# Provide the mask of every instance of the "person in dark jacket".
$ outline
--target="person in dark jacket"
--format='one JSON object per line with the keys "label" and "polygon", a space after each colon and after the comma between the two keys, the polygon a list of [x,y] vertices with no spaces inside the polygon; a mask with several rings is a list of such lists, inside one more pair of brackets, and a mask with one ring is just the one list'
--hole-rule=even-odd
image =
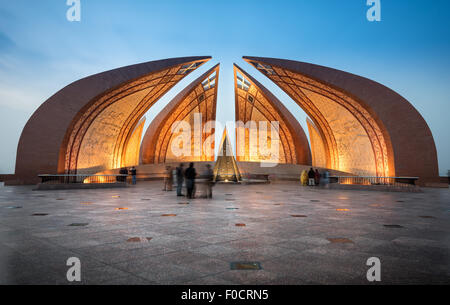
{"label": "person in dark jacket", "polygon": [[309,186],[314,186],[315,184],[315,173],[313,169],[314,168],[311,168],[308,173],[309,182]]}
{"label": "person in dark jacket", "polygon": [[[128,170],[125,168],[121,168],[119,172],[120,175],[128,175]],[[127,178],[126,176],[120,176],[118,180],[121,182],[126,182]]]}
{"label": "person in dark jacket", "polygon": [[195,179],[197,175],[196,171],[194,167],[194,163],[190,163],[188,169],[186,169],[185,174],[186,183],[187,193],[187,198],[192,199],[193,197],[193,193],[195,186]]}
{"label": "person in dark jacket", "polygon": [[330,174],[328,170],[325,170],[325,172],[323,172],[321,179],[321,186],[322,184],[325,188],[329,188],[330,178]]}
{"label": "person in dark jacket", "polygon": [[184,196],[182,193],[182,189],[184,181],[184,165],[182,162],[176,169],[177,188],[177,196]]}
{"label": "person in dark jacket", "polygon": [[205,185],[205,197],[208,198],[212,198],[212,188],[214,184],[213,180],[214,178],[214,174],[210,164],[207,164],[206,167],[205,171],[202,174],[202,178],[206,180],[204,181]]}
{"label": "person in dark jacket", "polygon": [[137,181],[136,177],[137,175],[137,171],[135,167],[134,166],[130,169],[130,173],[132,177],[132,184],[135,185],[136,185],[136,181]]}

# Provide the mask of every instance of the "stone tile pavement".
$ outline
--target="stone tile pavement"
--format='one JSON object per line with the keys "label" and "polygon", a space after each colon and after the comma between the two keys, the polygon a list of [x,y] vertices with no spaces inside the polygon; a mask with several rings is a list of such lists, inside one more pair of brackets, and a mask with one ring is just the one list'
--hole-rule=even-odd
{"label": "stone tile pavement", "polygon": [[[142,182],[136,186],[122,189],[79,190],[36,192],[29,187],[0,187],[0,284],[70,284],[66,278],[68,257],[78,257],[81,261],[81,284],[235,284],[280,284],[284,285],[315,284],[369,284],[366,278],[368,257],[378,257],[381,261],[382,284],[450,284],[450,191],[446,189],[426,189],[424,193],[392,193],[322,189],[302,187],[292,181],[267,185],[217,185],[214,189],[214,200],[200,199],[189,200],[177,197],[174,192],[163,192],[161,182]],[[231,262],[259,262],[262,270],[230,270]]]}

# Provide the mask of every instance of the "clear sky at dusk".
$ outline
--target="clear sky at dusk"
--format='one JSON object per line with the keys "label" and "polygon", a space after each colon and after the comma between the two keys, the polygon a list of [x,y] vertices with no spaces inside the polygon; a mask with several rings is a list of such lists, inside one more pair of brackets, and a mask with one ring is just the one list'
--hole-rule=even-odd
{"label": "clear sky at dusk", "polygon": [[66,18],[66,0],[12,1],[0,0],[0,173],[13,173],[18,140],[22,129],[30,116],[47,98],[68,84],[88,75],[127,65],[172,57],[209,55],[214,58],[206,65],[182,81],[149,111],[147,117],[150,121],[167,103],[171,98],[199,75],[217,63],[221,63],[217,120],[222,122],[234,120],[234,101],[232,63],[237,63],[273,92],[299,120],[306,131],[305,114],[288,96],[256,70],[242,60],[243,55],[282,58],[308,62],[339,69],[373,79],[395,90],[411,102],[427,121],[435,137],[441,174],[446,174],[450,167],[450,141],[449,130],[450,96],[447,90],[450,84],[450,0],[382,0],[382,22],[369,22],[366,18],[366,0],[313,0],[276,1],[254,0],[228,1],[170,0],[163,1],[143,0],[124,1],[114,0],[81,0],[81,22],[69,22]]}

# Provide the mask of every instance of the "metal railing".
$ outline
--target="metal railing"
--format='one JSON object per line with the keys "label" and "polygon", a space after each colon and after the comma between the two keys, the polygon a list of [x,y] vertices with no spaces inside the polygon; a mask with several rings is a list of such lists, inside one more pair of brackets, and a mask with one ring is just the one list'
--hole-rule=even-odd
{"label": "metal railing", "polygon": [[360,176],[330,176],[330,183],[336,183],[344,185],[356,185],[377,186],[400,187],[404,188],[415,187],[416,185],[416,181],[420,178],[416,177],[382,177]]}
{"label": "metal railing", "polygon": [[71,175],[51,175],[45,174],[47,175],[39,175],[40,180],[41,178],[41,183],[46,184],[96,184],[119,183],[126,183],[128,175],[92,175],[84,174],[86,175],[81,174]]}

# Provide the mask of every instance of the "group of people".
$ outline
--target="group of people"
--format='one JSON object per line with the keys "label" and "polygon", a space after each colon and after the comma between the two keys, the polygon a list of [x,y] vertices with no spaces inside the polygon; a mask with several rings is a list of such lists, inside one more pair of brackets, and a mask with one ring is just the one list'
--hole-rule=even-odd
{"label": "group of people", "polygon": [[[177,196],[185,196],[182,191],[184,183],[186,187],[186,197],[190,199],[195,198],[196,192],[196,181],[198,178],[203,186],[204,192],[204,197],[208,198],[212,198],[212,188],[214,184],[213,180],[214,176],[212,169],[210,164],[207,164],[204,172],[200,175],[198,175],[193,163],[190,163],[188,168],[184,170],[184,164],[182,163],[176,168],[175,172],[177,189]],[[167,166],[166,169],[164,179],[164,191],[171,191],[174,183],[174,172],[172,166]]]}
{"label": "group of people", "polygon": [[330,175],[328,171],[324,171],[323,173],[320,173],[318,169],[309,168],[311,169],[309,171],[305,170],[301,173],[301,184],[304,186],[318,186],[322,185],[327,186],[329,183],[329,179]]}
{"label": "group of people", "polygon": [[[164,177],[164,191],[172,191],[174,183],[174,175],[176,178],[177,196],[185,196],[182,191],[185,184],[186,189],[186,197],[190,199],[195,198],[196,188],[196,181],[203,186],[204,192],[204,197],[208,198],[212,198],[212,188],[214,184],[214,175],[210,164],[206,164],[205,170],[199,175],[198,175],[193,163],[190,163],[188,168],[184,170],[184,164],[182,163],[175,169],[175,172],[171,166],[166,166]],[[129,168],[122,167],[119,171],[119,176],[117,176],[117,182],[127,182],[127,177],[131,175],[131,184],[136,185],[137,177],[137,171],[134,166]]]}
{"label": "group of people", "polygon": [[[207,164],[205,169],[199,177],[193,163],[190,163],[188,168],[184,170],[184,165],[182,162],[175,170],[175,172],[171,166],[166,166],[164,178],[164,191],[172,191],[174,182],[174,171],[176,176],[177,196],[185,196],[182,191],[185,184],[186,188],[186,197],[190,199],[195,198],[196,188],[196,179],[203,185],[204,193],[204,197],[208,198],[212,198],[212,188],[214,185],[214,175],[210,164]],[[303,170],[301,174],[301,184],[304,186],[321,186],[319,185],[327,186],[329,185],[330,173],[326,170],[321,174],[318,169],[309,168],[311,169],[309,171]],[[117,177],[117,182],[127,182],[127,175],[131,176],[131,183],[135,186],[137,172],[134,166],[129,169],[124,167],[120,169],[119,174],[122,175]]]}
{"label": "group of people", "polygon": [[126,182],[127,180],[127,176],[131,176],[131,183],[134,185],[136,185],[136,181],[137,171],[135,167],[134,166],[129,169],[122,167],[119,171],[120,176],[117,177],[117,181],[120,182]]}

